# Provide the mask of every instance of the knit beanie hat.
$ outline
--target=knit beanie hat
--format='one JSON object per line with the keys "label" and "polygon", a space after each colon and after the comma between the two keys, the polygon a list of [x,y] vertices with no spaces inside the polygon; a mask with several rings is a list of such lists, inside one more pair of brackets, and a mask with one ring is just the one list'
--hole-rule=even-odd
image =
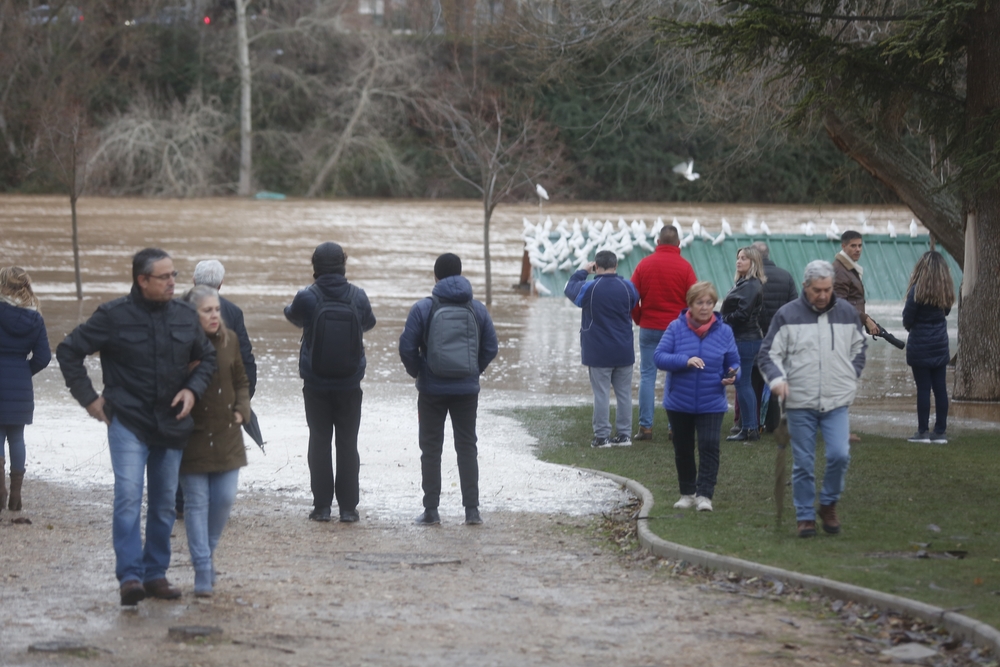
{"label": "knit beanie hat", "polygon": [[325,242],[316,247],[312,257],[312,263],[314,270],[314,277],[318,277],[325,274],[336,274],[345,275],[345,269],[346,255],[339,244],[332,242]]}
{"label": "knit beanie hat", "polygon": [[451,276],[461,275],[462,269],[462,263],[460,258],[456,255],[452,253],[446,253],[439,256],[436,261],[434,267],[434,275],[438,281]]}

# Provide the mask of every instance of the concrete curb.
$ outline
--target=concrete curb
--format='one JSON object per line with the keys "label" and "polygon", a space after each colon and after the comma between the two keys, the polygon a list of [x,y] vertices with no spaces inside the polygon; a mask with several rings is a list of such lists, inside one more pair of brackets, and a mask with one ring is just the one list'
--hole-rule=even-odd
{"label": "concrete curb", "polygon": [[803,574],[736,558],[724,556],[666,541],[653,533],[645,522],[655,504],[651,492],[636,481],[603,471],[580,468],[621,484],[643,501],[638,517],[637,530],[640,544],[657,556],[677,560],[682,560],[711,569],[735,572],[747,576],[765,577],[815,590],[830,597],[901,611],[929,622],[933,622],[945,628],[954,635],[971,641],[978,646],[989,649],[996,655],[1000,655],[1000,631],[990,625],[961,614],[918,601],[821,577]]}

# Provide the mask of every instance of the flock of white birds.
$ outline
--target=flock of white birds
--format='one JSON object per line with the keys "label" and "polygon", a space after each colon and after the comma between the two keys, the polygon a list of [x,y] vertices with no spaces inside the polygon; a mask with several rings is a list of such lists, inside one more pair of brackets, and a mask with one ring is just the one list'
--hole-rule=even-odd
{"label": "flock of white birds", "polygon": [[[606,250],[614,252],[620,260],[629,255],[637,246],[648,252],[653,252],[658,235],[666,223],[659,217],[650,228],[644,220],[633,220],[630,224],[620,217],[616,225],[609,220],[576,219],[570,224],[565,218],[555,225],[548,215],[543,223],[535,224],[524,217],[522,235],[531,265],[544,273],[575,270],[587,265],[594,253]],[[710,231],[696,219],[687,229],[675,217],[671,223],[677,230],[682,249],[698,240],[719,246],[728,236],[734,235],[731,224],[723,217],[719,232]],[[821,232],[815,222],[810,220],[798,226],[801,233],[810,237],[823,232],[827,238],[839,241],[842,231],[834,220]],[[770,236],[772,232],[765,221],[758,221],[751,216],[742,222],[742,234],[753,236],[758,235]],[[879,232],[867,219],[859,218],[858,230],[865,235]],[[892,222],[888,222],[884,231],[891,238],[897,238],[897,232]],[[912,218],[909,227],[909,236],[918,236],[918,225]]]}

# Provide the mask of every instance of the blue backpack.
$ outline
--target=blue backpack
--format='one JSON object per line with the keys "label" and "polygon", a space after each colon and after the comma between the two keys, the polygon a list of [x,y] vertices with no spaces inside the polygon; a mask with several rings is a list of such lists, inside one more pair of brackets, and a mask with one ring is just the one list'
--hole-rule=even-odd
{"label": "blue backpack", "polygon": [[363,333],[360,315],[355,304],[358,288],[350,284],[346,297],[342,299],[327,298],[315,284],[308,288],[317,296],[317,304],[313,315],[310,344],[311,350],[311,368],[316,375],[323,378],[338,379],[348,378],[357,372],[364,354],[363,345]]}
{"label": "blue backpack", "polygon": [[479,337],[480,331],[471,300],[463,303],[443,302],[436,296],[432,296],[432,305],[428,318],[424,339],[428,367],[434,375],[443,378],[465,378],[478,375],[480,371],[478,361],[480,342]]}

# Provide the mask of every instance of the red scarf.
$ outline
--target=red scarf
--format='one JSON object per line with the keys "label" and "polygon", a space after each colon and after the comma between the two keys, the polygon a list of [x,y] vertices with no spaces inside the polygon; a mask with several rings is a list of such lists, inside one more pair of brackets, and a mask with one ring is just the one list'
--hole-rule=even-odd
{"label": "red scarf", "polygon": [[692,317],[690,310],[686,313],[686,321],[690,329],[700,337],[698,338],[704,338],[707,334],[711,326],[716,322],[716,318],[714,312],[708,321],[700,326],[696,324]]}

